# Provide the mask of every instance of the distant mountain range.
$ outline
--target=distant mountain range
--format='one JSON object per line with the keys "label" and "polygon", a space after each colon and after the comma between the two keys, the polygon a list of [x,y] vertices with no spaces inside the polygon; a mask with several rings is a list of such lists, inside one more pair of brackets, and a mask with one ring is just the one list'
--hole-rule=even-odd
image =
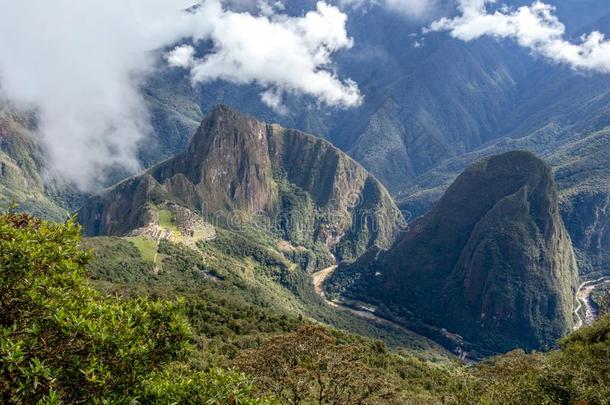
{"label": "distant mountain range", "polygon": [[288,242],[283,249],[311,271],[332,264],[333,256],[344,263],[331,279],[329,294],[381,306],[381,314],[433,338],[442,327],[465,336],[469,348],[498,351],[519,347],[532,348],[546,347],[572,329],[573,305],[578,275],[572,244],[559,213],[559,200],[551,167],[528,152],[512,152],[479,161],[460,176],[432,211],[402,231],[400,214],[384,187],[356,162],[324,140],[274,124],[266,124],[221,105],[204,119],[186,151],[89,199],[77,214],[88,236],[137,236],[181,233],[179,240],[206,240],[195,231],[208,227],[232,229],[242,223],[254,226],[265,234]]}
{"label": "distant mountain range", "polygon": [[[601,131],[585,139],[565,144],[553,158],[561,162],[556,174],[564,192],[558,194],[551,168],[529,152],[512,152],[479,161],[461,175],[431,212],[410,224],[407,231],[401,231],[402,217],[388,192],[371,174],[328,142],[308,134],[259,121],[220,105],[204,119],[187,150],[88,199],[77,215],[87,235],[146,236],[159,238],[158,232],[166,232],[170,240],[194,243],[207,240],[204,229],[256,226],[265,234],[289,242],[280,249],[309,272],[331,264],[334,256],[345,263],[331,279],[329,294],[376,305],[380,314],[434,339],[442,328],[464,336],[468,349],[500,351],[515,347],[538,348],[550,345],[572,327],[573,297],[577,282],[577,264],[571,241],[560,215],[560,205],[581,257],[581,272],[601,271],[598,266],[606,257],[604,215],[608,169],[604,162],[607,132]],[[55,197],[40,179],[29,187],[18,187],[24,199],[45,216],[58,215],[68,200]],[[6,127],[5,132],[12,143],[3,144],[7,163],[16,160],[22,147],[36,147],[29,135],[15,137],[16,126]],[[17,178],[6,166],[2,179],[7,184]],[[32,200],[39,192],[47,205]],[[40,165],[30,171],[37,176]]]}
{"label": "distant mountain range", "polygon": [[[583,160],[589,158],[583,147],[586,137],[604,143],[600,136],[610,124],[610,75],[577,72],[551,63],[531,55],[511,42],[483,39],[467,43],[456,40],[443,33],[420,34],[425,22],[406,19],[381,7],[373,7],[366,12],[352,11],[347,29],[354,38],[354,48],[338,55],[337,71],[357,81],[366,99],[361,108],[343,111],[317,106],[305,97],[288,96],[284,102],[289,112],[286,116],[276,113],[260,103],[258,89],[252,86],[239,86],[218,82],[192,87],[182,71],[163,69],[144,88],[154,112],[158,143],[164,146],[143,154],[149,162],[155,162],[185,148],[198,120],[217,103],[226,103],[262,119],[323,136],[358,161],[388,188],[403,211],[412,219],[427,212],[462,170],[479,158],[516,149],[531,151],[549,161],[554,168],[580,165],[574,155],[582,153]],[[595,196],[574,193],[574,185],[566,185],[559,171],[558,180],[562,212],[586,272],[602,272],[608,269],[604,252],[607,236],[597,234],[608,225],[606,179],[594,174],[596,185]],[[576,41],[581,34],[595,30],[610,33],[610,3],[594,0],[550,0],[545,3],[556,5],[556,13],[567,26],[567,35]],[[310,2],[287,2],[287,11],[297,13],[307,8]],[[598,165],[608,165],[608,157],[599,152],[594,157]],[[523,1],[504,2],[516,6],[530,3]],[[586,214],[573,214],[576,206]],[[588,240],[599,240],[596,246]],[[577,202],[578,197],[590,202]],[[579,149],[567,152],[572,146]]]}
{"label": "distant mountain range", "polygon": [[[586,132],[604,128],[604,112],[609,107],[606,91],[610,82],[607,76],[583,74],[536,58],[509,41],[483,39],[467,43],[450,38],[446,33],[421,34],[426,22],[410,20],[382,7],[374,7],[365,12],[353,10],[348,21],[348,31],[354,38],[354,48],[337,55],[337,70],[343,77],[351,77],[360,85],[365,101],[359,109],[341,110],[324,108],[306,97],[288,95],[285,100],[288,115],[281,115],[260,103],[260,90],[253,86],[240,86],[219,82],[192,87],[184,71],[163,68],[149,82],[144,89],[154,113],[158,142],[163,148],[153,148],[143,155],[146,161],[155,162],[184,148],[198,121],[218,103],[227,104],[261,119],[322,136],[352,156],[382,181],[392,193],[404,195],[419,178],[449,159],[484,148],[490,143],[507,138],[524,138],[540,132]],[[594,29],[610,32],[610,5],[600,0],[556,0],[545,2],[556,6],[559,17],[568,24],[568,33],[575,38]],[[288,12],[299,13],[316,2],[289,2]],[[512,1],[511,5],[530,4],[522,1]]]}

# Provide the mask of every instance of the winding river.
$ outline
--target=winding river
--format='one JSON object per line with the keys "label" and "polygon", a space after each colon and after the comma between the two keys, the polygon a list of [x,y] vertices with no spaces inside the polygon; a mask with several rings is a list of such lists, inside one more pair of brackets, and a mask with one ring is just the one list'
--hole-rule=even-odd
{"label": "winding river", "polygon": [[[576,298],[578,302],[578,305],[574,312],[578,320],[574,328],[575,330],[580,328],[586,324],[584,323],[591,323],[595,318],[595,311],[590,302],[590,296],[593,291],[602,284],[610,283],[610,276],[605,276],[594,280],[583,282],[579,287],[576,294]],[[584,319],[581,315],[580,312],[583,306],[585,307],[585,314]]]}

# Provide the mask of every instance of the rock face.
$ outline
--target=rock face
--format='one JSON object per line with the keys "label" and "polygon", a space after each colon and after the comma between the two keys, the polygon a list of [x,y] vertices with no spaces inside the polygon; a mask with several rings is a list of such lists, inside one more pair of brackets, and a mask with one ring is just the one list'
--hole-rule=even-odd
{"label": "rock face", "polygon": [[480,160],[460,175],[433,209],[425,216],[415,221],[388,251],[366,255],[353,265],[340,269],[332,284],[346,296],[366,301],[368,294],[395,316],[421,321],[459,333],[467,339],[489,349],[504,350],[515,347],[538,348],[553,344],[556,339],[569,331],[572,325],[573,300],[577,282],[576,262],[570,239],[559,214],[558,198],[552,172],[548,165],[528,152],[511,152]]}
{"label": "rock face", "polygon": [[150,169],[142,175],[128,179],[88,201],[77,215],[88,235],[125,235],[131,230],[145,226],[152,219],[151,208],[170,202],[185,207],[206,217],[222,217],[226,220],[237,218],[248,220],[262,216],[272,225],[270,230],[298,246],[316,244],[329,247],[342,258],[353,258],[375,245],[385,247],[390,245],[402,217],[384,187],[358,164],[327,142],[308,134],[257,121],[223,106],[218,106],[205,118],[186,151]]}
{"label": "rock face", "polygon": [[566,223],[574,242],[574,246],[578,249],[586,263],[581,274],[592,273],[602,275],[610,273],[610,187],[593,190],[581,190],[574,194],[562,204],[562,210]]}

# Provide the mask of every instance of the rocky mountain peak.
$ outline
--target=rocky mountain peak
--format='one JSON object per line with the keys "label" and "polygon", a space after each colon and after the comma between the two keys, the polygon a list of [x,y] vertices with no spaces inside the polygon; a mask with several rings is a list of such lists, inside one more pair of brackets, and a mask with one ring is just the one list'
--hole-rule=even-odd
{"label": "rocky mountain peak", "polygon": [[577,281],[576,261],[569,236],[560,217],[556,187],[552,171],[547,164],[529,152],[516,151],[479,160],[461,174],[431,211],[411,224],[409,228],[387,252],[382,252],[373,259],[365,257],[354,265],[343,269],[343,280],[359,279],[364,281],[342,282],[345,295],[363,299],[366,294],[376,297],[400,316],[416,313],[433,324],[453,330],[490,348],[502,350],[517,347],[537,348],[554,342],[571,328],[574,294]]}
{"label": "rocky mountain peak", "polygon": [[187,208],[204,216],[238,216],[246,219],[258,215],[267,216],[276,229],[272,230],[297,245],[316,243],[335,250],[341,257],[355,257],[372,245],[390,246],[401,217],[386,189],[360,165],[326,141],[309,134],[262,122],[224,106],[217,106],[205,118],[185,151],[150,169],[142,175],[127,180],[91,200],[81,209],[79,216],[89,234],[127,235],[133,229],[149,226],[147,222],[156,217],[150,210],[170,203]]}

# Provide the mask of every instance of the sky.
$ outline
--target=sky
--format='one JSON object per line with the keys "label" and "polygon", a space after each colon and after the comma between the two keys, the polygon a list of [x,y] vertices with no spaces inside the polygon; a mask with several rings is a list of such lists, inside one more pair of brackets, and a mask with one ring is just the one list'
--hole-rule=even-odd
{"label": "sky", "polygon": [[[551,63],[564,65],[576,70],[605,74],[610,73],[610,42],[599,32],[588,33],[575,40],[567,39],[564,26],[551,6],[538,0],[519,8],[509,8],[491,0],[442,0],[456,2],[452,15],[429,22],[441,5],[441,0],[344,0],[311,2],[312,9],[296,16],[286,16],[281,0],[204,0],[196,7],[192,7],[195,0],[0,0],[0,95],[21,107],[37,111],[39,120],[38,135],[48,158],[50,175],[64,180],[85,191],[95,190],[104,182],[108,171],[118,169],[135,172],[141,169],[137,156],[139,147],[151,132],[150,117],[138,87],[160,63],[186,72],[194,85],[219,80],[240,84],[256,84],[260,89],[260,101],[280,113],[287,113],[282,100],[286,94],[306,94],[323,105],[352,109],[364,101],[357,83],[336,73],[333,57],[355,45],[346,28],[348,16],[353,10],[364,12],[372,7],[383,7],[409,19],[422,20],[423,32],[445,32],[458,40],[471,41],[484,37],[513,41]],[[195,45],[203,41],[213,43],[211,54],[198,55]]]}
{"label": "sky", "polygon": [[379,6],[384,7],[391,11],[401,14],[411,19],[420,19],[428,17],[434,13],[439,7],[442,1],[438,0],[339,0],[338,5],[345,7],[352,7],[360,9],[375,6]]}

